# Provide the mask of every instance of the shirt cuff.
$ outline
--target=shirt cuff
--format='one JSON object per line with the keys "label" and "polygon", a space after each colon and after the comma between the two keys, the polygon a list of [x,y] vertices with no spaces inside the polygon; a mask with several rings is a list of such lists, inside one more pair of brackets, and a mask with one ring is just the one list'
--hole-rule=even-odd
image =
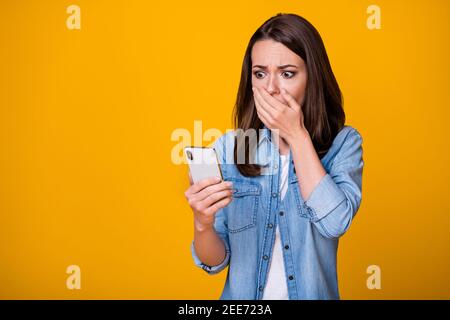
{"label": "shirt cuff", "polygon": [[195,253],[194,242],[193,240],[191,243],[191,251],[192,255],[195,265],[202,269],[209,274],[216,274],[223,270],[228,264],[229,263],[230,255],[230,250],[228,245],[225,240],[224,242],[226,253],[226,255],[223,261],[219,265],[213,266],[209,266],[201,262],[201,261]]}
{"label": "shirt cuff", "polygon": [[312,222],[316,222],[320,220],[326,216],[331,212],[342,202],[346,200],[346,197],[344,193],[337,185],[333,180],[329,174],[327,173],[321,180],[312,192],[307,200],[303,202],[304,209],[307,214]]}

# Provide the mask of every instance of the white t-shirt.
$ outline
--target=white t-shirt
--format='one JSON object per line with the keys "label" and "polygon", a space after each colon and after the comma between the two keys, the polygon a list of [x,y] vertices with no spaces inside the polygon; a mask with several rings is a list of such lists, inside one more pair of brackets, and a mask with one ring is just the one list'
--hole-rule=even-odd
{"label": "white t-shirt", "polygon": [[[262,300],[289,300],[283,256],[283,252],[278,223],[277,225],[275,235],[275,241],[271,260],[267,277],[267,280]],[[282,165],[281,174],[280,187],[281,199],[283,199],[286,193],[288,186],[288,182],[289,154],[285,155],[281,155],[281,167]]]}

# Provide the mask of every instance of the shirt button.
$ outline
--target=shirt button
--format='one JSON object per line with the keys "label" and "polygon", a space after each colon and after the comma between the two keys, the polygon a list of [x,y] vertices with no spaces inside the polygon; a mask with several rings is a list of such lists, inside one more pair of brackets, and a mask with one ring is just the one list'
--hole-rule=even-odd
{"label": "shirt button", "polygon": [[286,246],[284,247],[287,251],[289,249],[289,245],[285,245]]}
{"label": "shirt button", "polygon": [[284,214],[283,210],[282,212],[281,210],[279,213],[280,216],[283,216]]}
{"label": "shirt button", "polygon": [[264,260],[268,260],[269,257],[266,255],[264,255],[263,258]]}
{"label": "shirt button", "polygon": [[278,165],[276,163],[274,166],[274,169],[278,169]]}
{"label": "shirt button", "polygon": [[271,223],[269,223],[268,226],[268,228],[273,228],[273,224]]}
{"label": "shirt button", "polygon": [[277,197],[277,193],[273,192],[275,193],[272,193],[272,197],[275,198]]}
{"label": "shirt button", "polygon": [[263,287],[261,286],[259,286],[259,291],[263,291]]}
{"label": "shirt button", "polygon": [[289,280],[293,280],[294,278],[294,276],[290,275],[289,278]]}

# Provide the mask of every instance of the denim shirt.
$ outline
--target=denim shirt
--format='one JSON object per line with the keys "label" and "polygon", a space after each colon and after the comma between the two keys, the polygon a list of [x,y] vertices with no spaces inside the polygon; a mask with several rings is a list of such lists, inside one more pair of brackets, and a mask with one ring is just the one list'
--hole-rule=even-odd
{"label": "denim shirt", "polygon": [[[271,131],[266,127],[261,130],[256,150],[256,163],[264,166],[264,174],[256,177],[248,177],[241,175],[234,163],[233,154],[235,131],[230,131],[219,137],[214,144],[219,158],[224,179],[233,182],[234,193],[233,199],[227,206],[216,213],[214,227],[216,232],[223,241],[226,249],[226,257],[220,265],[210,266],[203,264],[195,253],[193,240],[190,247],[194,263],[209,274],[216,274],[229,266],[226,281],[220,299],[227,300],[258,300],[262,299],[274,245],[276,225],[279,226],[289,299],[339,299],[337,272],[337,258],[338,240],[348,229],[361,203],[363,162],[362,155],[362,138],[358,131],[347,124],[337,134],[330,148],[321,161],[326,173],[306,200],[302,198],[293,160],[289,162],[288,179],[288,188],[285,196],[281,202],[279,189],[281,172],[281,163],[278,149],[272,141]],[[291,150],[289,159],[293,159]]]}

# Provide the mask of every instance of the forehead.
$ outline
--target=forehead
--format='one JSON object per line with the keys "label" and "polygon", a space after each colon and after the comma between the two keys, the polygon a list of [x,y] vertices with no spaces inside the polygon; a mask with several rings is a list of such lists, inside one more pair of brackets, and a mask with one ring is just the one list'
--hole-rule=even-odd
{"label": "forehead", "polygon": [[288,48],[283,44],[270,39],[257,41],[253,46],[251,56],[253,64],[264,65],[277,65],[290,64],[301,65],[303,60],[295,53]]}

